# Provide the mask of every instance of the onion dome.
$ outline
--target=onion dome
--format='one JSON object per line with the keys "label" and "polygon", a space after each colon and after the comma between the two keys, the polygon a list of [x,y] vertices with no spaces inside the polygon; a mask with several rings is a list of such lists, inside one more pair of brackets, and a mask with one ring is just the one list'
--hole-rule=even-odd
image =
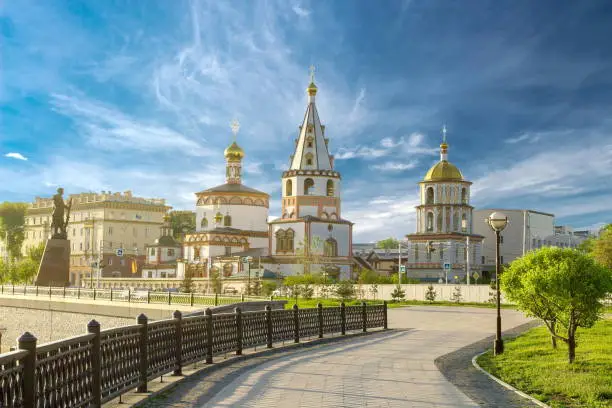
{"label": "onion dome", "polygon": [[243,159],[245,155],[243,149],[234,141],[229,147],[225,149],[224,154],[225,158],[229,160],[234,160],[238,161]]}
{"label": "onion dome", "polygon": [[445,160],[437,163],[432,167],[428,171],[425,176],[424,181],[463,181],[463,176],[459,169],[455,165]]}
{"label": "onion dome", "polygon": [[312,96],[316,95],[318,89],[314,81],[311,81],[307,88],[307,90],[308,94]]}

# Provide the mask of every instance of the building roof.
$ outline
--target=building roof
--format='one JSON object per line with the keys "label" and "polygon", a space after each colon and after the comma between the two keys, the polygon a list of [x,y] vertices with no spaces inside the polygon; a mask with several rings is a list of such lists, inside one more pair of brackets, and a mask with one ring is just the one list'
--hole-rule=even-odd
{"label": "building roof", "polygon": [[313,222],[318,222],[342,224],[355,224],[350,221],[343,219],[338,219],[334,220],[321,218],[308,215],[303,217],[291,218],[276,218],[268,223],[285,222],[296,222],[300,221]]}
{"label": "building roof", "polygon": [[[327,143],[324,134],[324,126],[321,124],[315,102],[315,96],[317,92],[317,88],[312,77],[310,84],[307,89],[308,97],[308,103],[303,122],[301,126],[294,153],[292,157],[289,170],[333,170],[333,162],[328,150]],[[311,164],[308,164],[310,158]]]}
{"label": "building roof", "polygon": [[181,247],[181,244],[175,240],[172,236],[167,236],[167,235],[159,238],[155,240],[155,244],[153,245],[149,245],[147,246],[168,247]]}
{"label": "building roof", "polygon": [[437,163],[429,169],[425,176],[424,181],[463,181],[463,175],[457,167],[451,163],[445,160],[444,160]]}
{"label": "building roof", "polygon": [[241,184],[233,184],[228,183],[221,185],[204,190],[195,194],[204,194],[221,192],[236,193],[245,193],[258,194],[266,196],[270,196],[267,193],[251,188]]}

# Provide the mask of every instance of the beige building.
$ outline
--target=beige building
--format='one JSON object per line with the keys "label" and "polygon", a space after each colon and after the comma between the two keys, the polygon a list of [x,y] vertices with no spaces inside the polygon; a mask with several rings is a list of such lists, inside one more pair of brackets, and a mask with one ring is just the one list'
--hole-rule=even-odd
{"label": "beige building", "polygon": [[[79,284],[82,279],[92,278],[92,262],[102,261],[101,277],[124,277],[139,276],[139,271],[134,272],[133,261],[137,261],[138,266],[144,259],[146,245],[154,243],[160,235],[160,229],[163,224],[165,214],[169,209],[164,199],[147,199],[133,196],[131,192],[113,193],[104,191],[100,193],[83,193],[70,195],[68,199],[73,201],[67,232],[71,247],[70,280],[72,284]],[[25,224],[25,239],[23,245],[24,254],[30,248],[44,242],[50,236],[50,227],[53,204],[52,198],[37,197],[27,210]],[[123,248],[123,255],[118,257],[116,251]]]}
{"label": "beige building", "polygon": [[508,217],[508,224],[501,234],[500,243],[500,260],[502,264],[507,264],[531,250],[552,245],[554,232],[554,215],[537,211],[522,209],[482,209],[474,211],[474,232],[485,237],[483,241],[481,259],[485,270],[492,271],[495,267],[495,234],[489,225],[485,221],[492,212],[501,212]]}

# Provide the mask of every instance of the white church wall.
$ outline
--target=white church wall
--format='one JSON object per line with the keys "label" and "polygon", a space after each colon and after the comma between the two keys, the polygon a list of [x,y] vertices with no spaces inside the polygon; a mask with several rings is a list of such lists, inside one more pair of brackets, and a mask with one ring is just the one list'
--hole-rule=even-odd
{"label": "white church wall", "polygon": [[290,228],[294,230],[294,248],[297,250],[304,241],[305,231],[305,224],[301,222],[292,222],[290,223],[285,223],[271,224],[271,243],[272,245],[271,250],[271,254],[276,254],[276,232],[280,229],[286,230]]}
{"label": "white church wall", "polygon": [[[346,257],[350,255],[349,246],[349,224],[334,224],[313,222],[311,225],[311,237],[318,236],[323,242],[329,237],[333,238],[337,241],[338,247],[338,256]],[[330,224],[334,227],[331,232],[327,229]]]}
{"label": "white church wall", "polygon": [[[268,208],[260,206],[256,206],[232,204],[223,204],[216,208],[212,205],[200,206],[196,207],[196,231],[202,231],[209,230],[218,226],[221,227],[225,226],[223,221],[216,225],[214,218],[218,211],[224,216],[228,214],[231,216],[231,223],[230,227],[238,229],[257,231],[267,231]],[[207,229],[201,228],[201,222],[205,216],[209,224]]]}
{"label": "white church wall", "polygon": [[301,217],[308,216],[312,216],[317,217],[318,213],[318,207],[316,206],[311,206],[301,205],[299,208],[299,216]]}
{"label": "white church wall", "polygon": [[313,180],[314,186],[310,191],[308,195],[321,196],[327,196],[327,181],[330,180],[334,181],[335,192],[334,196],[339,196],[340,192],[340,183],[338,179],[329,177],[309,175],[304,176],[300,175],[295,177],[294,186],[294,191],[297,184],[297,195],[306,195],[304,192],[304,181],[309,178]]}

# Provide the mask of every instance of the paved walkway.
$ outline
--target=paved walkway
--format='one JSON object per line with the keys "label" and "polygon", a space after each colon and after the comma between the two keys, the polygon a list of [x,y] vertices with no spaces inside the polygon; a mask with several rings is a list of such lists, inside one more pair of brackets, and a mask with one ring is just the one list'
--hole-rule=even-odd
{"label": "paved walkway", "polygon": [[[390,327],[401,330],[354,338],[346,341],[298,350],[253,362],[244,362],[242,367],[186,381],[166,396],[156,398],[145,406],[194,407],[453,407],[480,407],[447,380],[434,364],[435,359],[489,336],[495,329],[495,310],[464,307],[429,307],[424,306],[389,310]],[[519,312],[503,309],[503,324],[507,329],[528,322]]]}

